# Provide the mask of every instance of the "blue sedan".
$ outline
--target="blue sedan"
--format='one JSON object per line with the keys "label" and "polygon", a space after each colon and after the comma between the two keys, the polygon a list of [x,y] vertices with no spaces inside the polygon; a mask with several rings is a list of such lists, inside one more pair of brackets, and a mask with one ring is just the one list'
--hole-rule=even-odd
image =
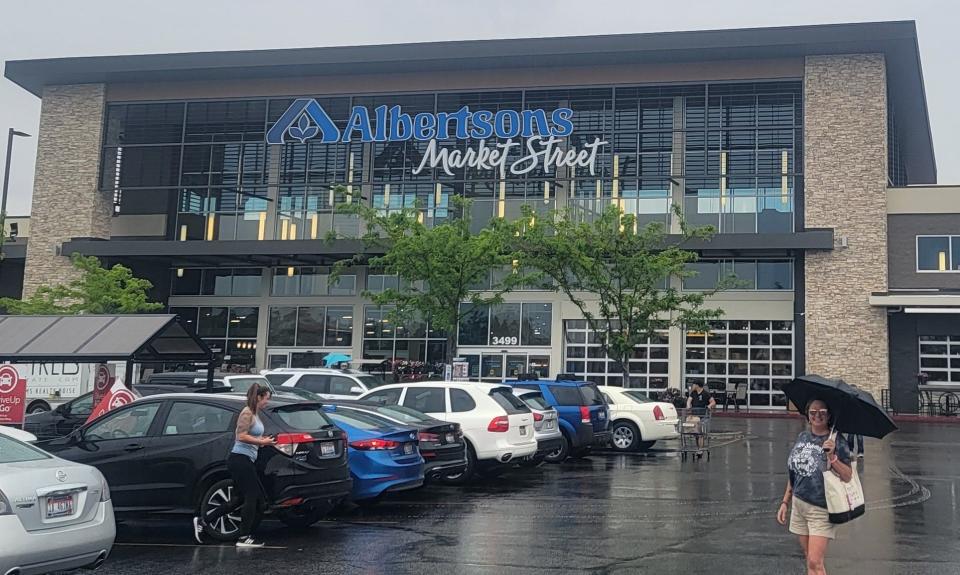
{"label": "blue sedan", "polygon": [[417,488],[424,483],[424,461],[419,452],[417,430],[400,426],[374,415],[351,410],[337,410],[336,406],[328,405],[323,407],[327,414],[349,437],[348,455],[350,471],[353,481],[352,500],[359,501],[375,499],[388,492]]}

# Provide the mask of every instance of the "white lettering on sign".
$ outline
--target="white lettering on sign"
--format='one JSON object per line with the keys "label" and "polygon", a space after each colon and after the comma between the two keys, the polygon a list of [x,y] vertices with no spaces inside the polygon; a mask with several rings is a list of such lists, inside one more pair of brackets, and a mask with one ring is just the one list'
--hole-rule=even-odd
{"label": "white lettering on sign", "polygon": [[609,143],[596,137],[593,142],[583,145],[584,149],[578,150],[574,147],[564,149],[558,145],[564,140],[557,137],[530,137],[526,143],[528,154],[506,165],[511,150],[522,145],[510,139],[497,143],[493,146],[487,144],[486,140],[480,140],[476,147],[470,147],[464,150],[441,148],[437,140],[430,140],[419,165],[412,171],[412,175],[417,175],[427,168],[441,167],[446,174],[452,176],[453,170],[468,167],[483,171],[497,170],[501,178],[505,178],[508,172],[512,175],[524,175],[542,166],[545,173],[562,168],[588,168],[591,175],[595,175],[595,168],[597,153],[600,147]]}
{"label": "white lettering on sign", "polygon": [[495,336],[491,338],[491,345],[518,345],[519,342],[516,336],[507,337],[509,336],[497,337]]}

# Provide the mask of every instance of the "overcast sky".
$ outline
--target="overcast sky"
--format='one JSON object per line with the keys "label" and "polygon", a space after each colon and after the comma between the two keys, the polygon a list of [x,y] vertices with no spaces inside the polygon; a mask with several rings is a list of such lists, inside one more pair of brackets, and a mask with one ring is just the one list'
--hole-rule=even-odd
{"label": "overcast sky", "polygon": [[[958,92],[957,1],[940,0],[805,0],[793,2],[745,0],[708,1],[675,0],[655,2],[639,0],[485,0],[474,2],[450,0],[302,0],[298,1],[276,0],[3,0],[0,4],[0,60],[80,56],[370,44],[448,40],[562,36],[892,20],[916,20],[940,184],[960,184],[960,167],[953,161],[960,150],[960,110],[954,101]],[[36,136],[40,100],[0,77],[0,154],[4,154],[6,129],[11,126]],[[16,216],[29,213],[37,138],[16,139],[7,212]]]}

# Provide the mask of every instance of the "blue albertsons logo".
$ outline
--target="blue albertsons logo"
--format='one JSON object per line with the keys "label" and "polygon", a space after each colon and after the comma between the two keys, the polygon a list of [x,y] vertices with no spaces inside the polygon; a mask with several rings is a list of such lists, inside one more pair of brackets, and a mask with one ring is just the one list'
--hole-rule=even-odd
{"label": "blue albertsons logo", "polygon": [[[454,112],[417,113],[412,116],[402,111],[401,106],[379,106],[372,111],[363,106],[354,106],[342,131],[315,99],[301,98],[294,101],[267,133],[266,139],[269,144],[284,144],[290,139],[303,143],[319,137],[321,143],[354,142],[393,142],[410,140],[427,141],[420,162],[411,172],[415,175],[428,168],[440,167],[449,175],[454,175],[452,170],[466,167],[498,171],[501,177],[526,174],[541,166],[545,173],[562,168],[587,168],[593,176],[599,148],[608,143],[596,137],[578,149],[572,146],[563,148],[563,138],[572,134],[574,111],[568,108],[557,108],[549,113],[542,109],[517,110],[471,110],[467,105]],[[476,140],[477,144],[462,150],[441,146],[440,141],[451,139]],[[516,153],[525,147],[527,154],[517,159]],[[487,143],[494,136],[498,141]]]}
{"label": "blue albertsons logo", "polygon": [[303,98],[295,100],[267,133],[267,143],[272,144],[283,144],[287,136],[301,143],[320,135],[323,143],[360,141],[369,142],[403,141],[412,139],[424,141],[434,139],[486,139],[495,136],[501,139],[520,137],[564,137],[573,133],[573,109],[559,108],[549,113],[541,109],[517,111],[513,110],[492,111],[488,110],[471,111],[467,105],[454,112],[418,113],[412,116],[403,112],[400,106],[378,106],[371,117],[369,108],[354,105],[343,133],[314,98]]}

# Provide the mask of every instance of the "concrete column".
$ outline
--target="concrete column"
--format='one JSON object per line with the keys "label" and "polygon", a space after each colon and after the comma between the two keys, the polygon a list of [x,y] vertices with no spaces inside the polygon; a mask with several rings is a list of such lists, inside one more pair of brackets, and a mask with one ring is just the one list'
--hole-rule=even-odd
{"label": "concrete column", "polygon": [[68,258],[58,255],[58,248],[63,242],[75,237],[109,238],[112,212],[112,193],[99,191],[99,175],[105,107],[105,86],[101,84],[47,86],[43,92],[31,217],[31,236],[28,244],[24,278],[23,295],[28,298],[41,286],[68,282],[77,275]]}

